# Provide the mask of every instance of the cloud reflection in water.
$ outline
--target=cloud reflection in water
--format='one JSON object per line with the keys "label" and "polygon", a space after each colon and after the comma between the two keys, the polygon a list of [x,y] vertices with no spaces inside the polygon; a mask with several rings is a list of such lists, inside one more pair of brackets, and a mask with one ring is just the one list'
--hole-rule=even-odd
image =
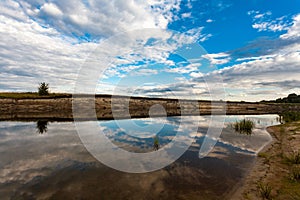
{"label": "cloud reflection in water", "polygon": [[[111,195],[115,195],[110,192],[114,186],[120,188],[123,184],[124,190],[120,190],[119,196],[126,197],[126,191],[130,191],[134,196],[145,195],[150,191],[154,195],[173,194],[175,199],[181,192],[197,195],[206,191],[210,191],[211,195],[220,195],[231,188],[231,184],[236,184],[243,173],[242,169],[246,169],[253,155],[261,148],[270,141],[270,137],[265,131],[265,126],[277,124],[275,115],[269,116],[227,116],[226,125],[244,117],[257,121],[257,126],[253,135],[249,136],[236,134],[229,128],[225,128],[220,138],[209,138],[218,141],[212,152],[206,158],[197,159],[199,150],[206,134],[210,116],[201,116],[198,133],[190,131],[189,126],[194,126],[194,117],[184,117],[185,125],[179,130],[178,117],[167,117],[164,124],[160,120],[140,119],[132,119],[139,126],[163,124],[163,128],[157,134],[159,141],[160,147],[169,143],[173,139],[175,132],[180,130],[183,144],[187,138],[194,138],[194,141],[186,153],[170,166],[156,172],[137,175],[117,172],[97,162],[86,150],[78,137],[73,122],[63,122],[49,123],[47,134],[41,135],[36,134],[36,122],[0,122],[0,194],[3,199],[8,199],[12,197],[22,197],[22,194],[30,194],[37,198],[47,194],[58,194],[62,191],[75,190],[68,195],[85,195],[83,191],[77,189],[85,187],[87,192]],[[146,152],[153,151],[153,134],[151,130],[141,133],[137,130],[127,129],[133,133],[127,134],[125,130],[120,129],[114,121],[99,121],[99,125],[105,134],[118,146],[130,151],[139,152]],[[229,186],[222,189],[217,185],[221,180]],[[102,185],[96,189],[88,185]],[[198,193],[193,193],[195,188]],[[125,119],[120,123],[126,123]],[[144,185],[140,189],[139,185]]]}

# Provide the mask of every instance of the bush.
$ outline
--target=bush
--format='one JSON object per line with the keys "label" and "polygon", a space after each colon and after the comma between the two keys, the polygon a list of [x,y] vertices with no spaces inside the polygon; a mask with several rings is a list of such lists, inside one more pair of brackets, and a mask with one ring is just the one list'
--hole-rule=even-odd
{"label": "bush", "polygon": [[244,119],[243,120],[235,122],[233,125],[233,127],[235,131],[240,133],[243,134],[251,135],[252,133],[253,127],[254,129],[255,123],[253,121]]}
{"label": "bush", "polygon": [[40,83],[40,84],[38,88],[38,94],[41,96],[49,95],[49,84],[47,84],[44,82]]}

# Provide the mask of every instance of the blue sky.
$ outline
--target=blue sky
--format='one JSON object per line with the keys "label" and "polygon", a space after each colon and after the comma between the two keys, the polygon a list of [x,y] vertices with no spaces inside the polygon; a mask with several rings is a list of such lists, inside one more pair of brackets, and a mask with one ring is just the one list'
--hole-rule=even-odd
{"label": "blue sky", "polygon": [[[91,0],[1,0],[0,7],[0,91],[36,91],[39,82],[48,82],[52,92],[74,92],[75,84],[86,84],[87,90],[101,93],[161,97],[201,99],[217,99],[255,101],[282,97],[294,92],[300,93],[300,0],[285,1],[253,0],[248,1],[232,0],[152,0],[148,1],[134,0],[127,1]],[[89,71],[88,81],[78,80],[78,74],[84,69]]]}

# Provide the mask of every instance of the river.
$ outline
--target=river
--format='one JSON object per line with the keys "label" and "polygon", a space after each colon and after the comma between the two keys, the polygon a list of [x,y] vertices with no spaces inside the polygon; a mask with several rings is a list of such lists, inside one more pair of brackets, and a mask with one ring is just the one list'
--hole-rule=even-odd
{"label": "river", "polygon": [[[183,139],[194,139],[188,149],[175,161],[161,169],[146,173],[132,173],[122,172],[107,166],[95,158],[85,147],[80,139],[74,122],[51,122],[47,121],[29,122],[0,121],[0,199],[147,199],[230,199],[230,195],[238,188],[247,171],[251,170],[257,154],[262,148],[270,142],[272,138],[264,129],[268,126],[278,124],[276,115],[234,115],[225,117],[225,123],[220,136],[210,138],[215,144],[210,153],[203,158],[199,157],[199,151],[206,138],[211,116],[153,118],[118,120],[96,121],[102,133],[117,147],[130,152],[143,154],[155,151],[154,146],[154,137],[158,139],[159,148],[162,149],[172,141],[179,131]],[[234,132],[229,124],[243,118],[251,119],[256,125],[252,135],[243,135]],[[196,131],[190,127],[197,127]],[[118,159],[116,156],[110,159]]]}

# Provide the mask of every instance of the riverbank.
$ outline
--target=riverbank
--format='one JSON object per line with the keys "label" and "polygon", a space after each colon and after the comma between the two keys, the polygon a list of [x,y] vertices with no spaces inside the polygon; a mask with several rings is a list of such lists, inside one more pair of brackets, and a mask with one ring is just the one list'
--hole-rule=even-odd
{"label": "riverbank", "polygon": [[239,115],[279,114],[285,111],[300,111],[300,104],[286,104],[242,102],[228,102],[218,101],[212,102],[210,101],[184,100],[161,98],[128,97],[122,96],[100,95],[93,96],[81,95],[73,97],[67,94],[45,97],[29,97],[25,96],[19,96],[15,98],[4,98],[0,97],[0,120],[37,120],[41,119],[54,120],[73,120],[74,107],[78,112],[75,113],[77,119],[95,119],[138,118],[149,117],[149,113],[153,116],[165,116],[194,115],[207,115],[216,114]]}
{"label": "riverbank", "polygon": [[244,199],[245,200],[268,199],[289,200],[300,200],[300,157],[297,159],[297,153],[300,153],[300,122],[294,122],[292,123],[284,124],[267,128],[268,132],[272,135],[273,139],[272,143],[265,147],[258,155],[255,165],[247,176],[243,184],[231,199],[236,200]]}

